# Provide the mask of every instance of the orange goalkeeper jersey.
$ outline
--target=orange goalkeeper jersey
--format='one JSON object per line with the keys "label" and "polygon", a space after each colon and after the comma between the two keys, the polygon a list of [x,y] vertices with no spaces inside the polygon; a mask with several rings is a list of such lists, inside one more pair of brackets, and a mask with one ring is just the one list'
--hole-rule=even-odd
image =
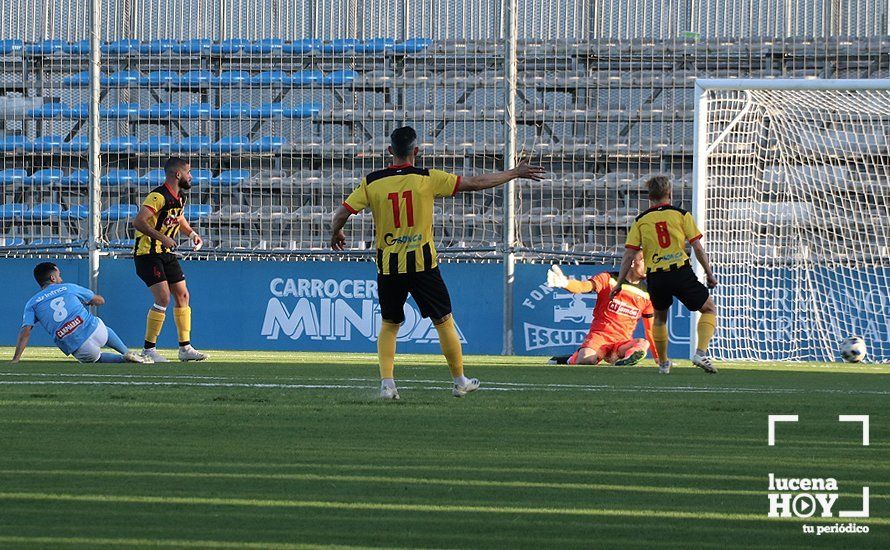
{"label": "orange goalkeeper jersey", "polygon": [[622,285],[621,291],[610,301],[610,294],[617,282],[618,273],[603,272],[590,279],[593,286],[593,290],[597,295],[597,300],[590,329],[591,333],[607,334],[614,337],[616,341],[632,339],[638,320],[642,317],[650,318],[654,316],[654,310],[644,283],[636,285],[626,282]]}

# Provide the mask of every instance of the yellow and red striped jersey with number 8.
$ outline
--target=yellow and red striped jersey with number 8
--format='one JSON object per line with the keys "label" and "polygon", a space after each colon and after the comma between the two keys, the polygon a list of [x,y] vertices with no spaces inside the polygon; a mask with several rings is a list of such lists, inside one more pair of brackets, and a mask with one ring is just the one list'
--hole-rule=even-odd
{"label": "yellow and red striped jersey with number 8", "polygon": [[382,274],[401,274],[425,271],[437,267],[437,257],[433,239],[433,209],[435,197],[453,196],[459,189],[460,177],[443,171],[422,169],[408,164],[391,166],[383,170],[375,171],[364,178],[342,205],[354,215],[369,207],[375,223],[378,272]]}
{"label": "yellow and red striped jersey with number 8", "polygon": [[687,264],[689,260],[685,247],[687,240],[691,243],[701,238],[702,234],[698,229],[692,216],[689,212],[666,203],[652,207],[639,215],[629,230],[626,242],[626,249],[642,250],[647,272],[674,270]]}

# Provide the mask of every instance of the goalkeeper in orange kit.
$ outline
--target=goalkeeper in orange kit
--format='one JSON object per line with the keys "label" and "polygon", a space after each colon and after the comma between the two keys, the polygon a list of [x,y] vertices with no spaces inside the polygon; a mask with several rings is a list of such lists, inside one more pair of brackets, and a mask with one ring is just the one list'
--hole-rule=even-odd
{"label": "goalkeeper in orange kit", "polygon": [[[644,283],[645,267],[641,254],[634,262],[625,282],[613,299],[609,295],[617,285],[618,273],[603,272],[586,281],[568,279],[557,265],[552,266],[547,275],[547,285],[553,288],[561,288],[573,293],[597,293],[597,300],[590,329],[584,341],[576,352],[570,356],[551,358],[551,364],[597,364],[602,361],[619,366],[629,366],[638,363],[651,348],[656,364],[658,360],[651,334],[652,320],[655,313]],[[646,338],[633,338],[633,333],[640,318],[643,322]]]}

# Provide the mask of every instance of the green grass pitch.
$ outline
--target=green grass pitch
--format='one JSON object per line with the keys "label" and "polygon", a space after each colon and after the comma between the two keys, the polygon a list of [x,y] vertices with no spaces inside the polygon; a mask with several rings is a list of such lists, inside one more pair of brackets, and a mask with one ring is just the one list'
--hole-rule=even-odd
{"label": "green grass pitch", "polygon": [[[715,377],[683,364],[668,376],[659,376],[653,367],[552,367],[535,358],[467,357],[467,374],[481,378],[484,389],[463,399],[451,398],[447,366],[436,356],[398,356],[396,367],[402,402],[378,402],[375,356],[355,354],[264,353],[216,353],[206,364],[130,365],[79,365],[53,350],[29,349],[23,364],[0,363],[0,547],[130,547],[296,548],[305,547],[563,548],[574,547],[890,547],[890,366],[724,365]],[[814,520],[768,518],[768,473],[781,477],[836,478],[841,494],[834,511],[859,508],[862,485],[871,487],[870,518],[854,521],[870,528],[869,534],[802,534],[802,524],[849,523],[838,517]],[[777,425],[777,446],[767,446],[767,415],[798,414],[799,423]],[[840,414],[870,414],[870,445],[864,448],[859,424],[837,422]]]}

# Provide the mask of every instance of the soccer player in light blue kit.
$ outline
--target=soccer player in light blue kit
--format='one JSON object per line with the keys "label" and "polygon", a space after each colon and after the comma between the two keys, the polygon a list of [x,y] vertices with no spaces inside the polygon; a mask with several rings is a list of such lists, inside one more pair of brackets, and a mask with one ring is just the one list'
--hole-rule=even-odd
{"label": "soccer player in light blue kit", "polygon": [[[81,363],[120,363],[125,362],[142,363],[149,362],[138,354],[130,352],[113,330],[105,325],[103,321],[89,312],[85,305],[102,306],[105,302],[103,297],[79,285],[63,282],[58,267],[49,261],[37,265],[34,270],[34,276],[41,289],[25,305],[22,325],[12,362],[18,362],[29,340],[32,327],[38,323],[53,337],[56,344],[66,355],[72,355]],[[120,353],[102,353],[101,348],[107,345]]]}

